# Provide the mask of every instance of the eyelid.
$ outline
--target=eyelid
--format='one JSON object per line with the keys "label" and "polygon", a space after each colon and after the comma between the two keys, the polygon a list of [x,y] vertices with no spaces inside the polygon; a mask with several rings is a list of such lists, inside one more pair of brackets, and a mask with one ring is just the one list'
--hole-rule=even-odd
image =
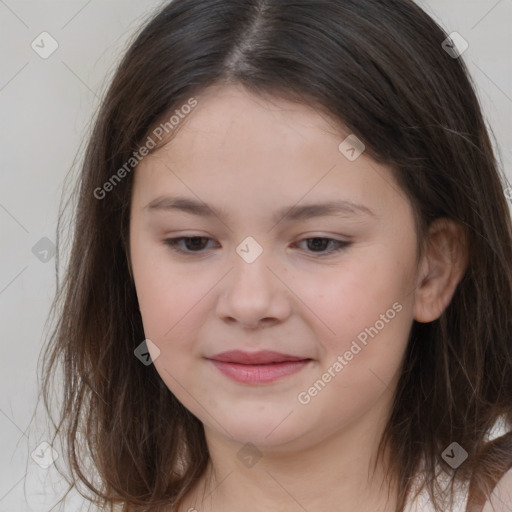
{"label": "eyelid", "polygon": [[[321,240],[327,240],[329,245],[333,243],[337,245],[337,248],[327,251],[316,252],[314,251],[305,251],[308,255],[312,255],[316,258],[326,257],[341,252],[353,243],[350,241],[337,239],[327,236],[307,236],[309,237],[304,237],[293,244],[295,245],[310,240],[318,239]],[[184,235],[177,237],[164,239],[163,243],[169,247],[173,251],[179,254],[186,255],[193,255],[197,256],[204,255],[206,251],[205,249],[197,251],[183,250],[185,249],[178,248],[178,243],[184,240],[189,240],[195,238],[204,239],[208,241],[214,240],[210,237],[199,235],[194,235],[182,236]]]}

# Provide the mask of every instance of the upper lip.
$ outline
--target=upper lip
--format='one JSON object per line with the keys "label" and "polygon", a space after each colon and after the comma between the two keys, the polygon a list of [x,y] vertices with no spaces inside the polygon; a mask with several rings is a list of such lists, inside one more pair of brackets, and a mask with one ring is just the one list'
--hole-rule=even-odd
{"label": "upper lip", "polygon": [[208,358],[210,359],[222,362],[245,364],[267,364],[294,361],[299,361],[309,359],[304,357],[290,355],[267,350],[255,352],[248,352],[237,350],[223,352],[210,357]]}

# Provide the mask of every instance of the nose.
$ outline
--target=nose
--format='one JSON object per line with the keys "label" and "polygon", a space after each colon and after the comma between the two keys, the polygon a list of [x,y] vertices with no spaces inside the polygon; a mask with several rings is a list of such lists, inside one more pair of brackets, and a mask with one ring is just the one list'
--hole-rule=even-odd
{"label": "nose", "polygon": [[254,329],[279,323],[284,321],[289,316],[291,309],[289,298],[289,291],[279,274],[283,274],[269,260],[264,252],[255,261],[248,263],[236,253],[233,260],[234,266],[222,282],[223,288],[219,296],[217,306],[217,316],[226,322],[237,324],[247,329]]}

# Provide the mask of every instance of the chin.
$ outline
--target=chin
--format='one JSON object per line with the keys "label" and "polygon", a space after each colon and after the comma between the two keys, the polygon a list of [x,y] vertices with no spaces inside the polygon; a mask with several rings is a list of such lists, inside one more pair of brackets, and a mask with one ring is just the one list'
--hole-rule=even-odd
{"label": "chin", "polygon": [[231,408],[229,414],[225,416],[216,415],[215,419],[219,422],[212,422],[210,418],[206,419],[205,424],[218,435],[226,437],[231,441],[243,445],[250,443],[261,449],[269,449],[282,447],[292,444],[306,434],[307,426],[302,420],[298,422],[298,415],[290,409],[283,413],[281,406],[277,414],[273,411],[258,412],[258,410],[247,411],[247,406],[242,411]]}

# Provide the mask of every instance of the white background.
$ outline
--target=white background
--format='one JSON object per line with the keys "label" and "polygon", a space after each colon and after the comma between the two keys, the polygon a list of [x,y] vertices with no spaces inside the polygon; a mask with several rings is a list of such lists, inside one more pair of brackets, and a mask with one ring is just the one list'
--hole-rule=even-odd
{"label": "white background", "polygon": [[[2,143],[0,154],[0,322],[2,327],[0,369],[0,512],[49,511],[57,499],[48,489],[53,469],[41,469],[29,456],[44,438],[29,424],[36,402],[38,386],[36,374],[37,362],[45,335],[45,322],[55,289],[55,261],[42,262],[32,253],[32,248],[43,236],[55,242],[56,222],[63,181],[86,137],[92,117],[117,61],[135,30],[160,3],[156,1],[112,0],[40,1],[0,0],[0,33],[2,38],[0,58],[0,138]],[[476,83],[486,117],[494,132],[506,174],[512,182],[512,64],[510,54],[512,46],[512,0],[431,0],[418,2],[449,32],[458,31],[470,44],[463,56]],[[47,59],[42,59],[31,47],[31,42],[43,31],[49,32],[58,43],[58,49]],[[79,511],[82,500],[74,499],[65,510]]]}

